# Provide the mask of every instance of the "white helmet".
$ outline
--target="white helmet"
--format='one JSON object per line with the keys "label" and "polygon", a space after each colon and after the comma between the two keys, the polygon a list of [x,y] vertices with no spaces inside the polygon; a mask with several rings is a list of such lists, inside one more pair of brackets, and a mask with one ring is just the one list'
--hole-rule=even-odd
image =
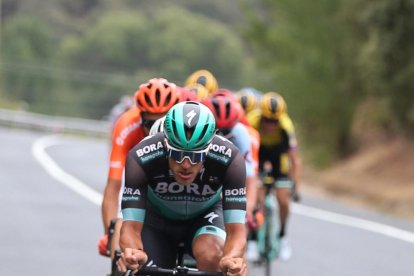
{"label": "white helmet", "polygon": [[163,132],[163,128],[165,117],[166,116],[163,116],[155,121],[150,130],[149,135],[154,135],[160,132]]}

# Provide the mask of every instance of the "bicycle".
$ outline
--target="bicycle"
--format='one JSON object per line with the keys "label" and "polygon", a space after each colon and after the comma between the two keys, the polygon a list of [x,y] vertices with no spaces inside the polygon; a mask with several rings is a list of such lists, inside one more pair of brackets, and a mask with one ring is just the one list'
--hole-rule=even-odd
{"label": "bicycle", "polygon": [[276,259],[278,255],[280,248],[280,241],[278,237],[277,232],[279,228],[278,215],[278,211],[277,202],[274,194],[275,184],[275,180],[269,173],[265,174],[262,178],[263,186],[265,190],[265,195],[263,205],[263,209],[264,221],[262,227],[258,230],[257,235],[258,248],[260,257],[260,259],[255,263],[260,265],[264,263],[265,269],[265,275],[270,276],[271,265],[272,261]]}
{"label": "bicycle", "polygon": [[[194,267],[196,264],[194,259],[192,257],[185,253],[185,248],[183,243],[180,243],[178,246],[176,262],[176,267],[172,268],[164,268],[153,266],[146,266],[140,269],[135,275],[142,275],[151,276],[155,275],[194,276],[220,276],[223,274],[220,272],[211,272],[201,271]],[[112,276],[121,276],[120,272],[113,266],[113,272]],[[117,249],[115,256],[115,265],[119,258],[120,258],[121,252]],[[132,275],[132,270],[128,270],[123,276],[128,276]]]}

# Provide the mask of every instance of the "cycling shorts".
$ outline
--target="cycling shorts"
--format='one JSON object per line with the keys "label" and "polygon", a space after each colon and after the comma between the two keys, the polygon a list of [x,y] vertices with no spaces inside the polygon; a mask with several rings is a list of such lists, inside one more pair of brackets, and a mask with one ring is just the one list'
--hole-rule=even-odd
{"label": "cycling shorts", "polygon": [[184,243],[186,253],[193,256],[192,249],[192,243],[197,236],[204,234],[209,234],[217,236],[225,240],[225,232],[222,206],[222,202],[218,201],[217,203],[196,218],[182,221],[170,220],[160,215],[151,207],[151,203],[147,202],[146,214],[142,234],[142,240],[144,245],[144,249],[148,256],[148,261],[147,265],[155,265],[160,267],[169,268],[175,267],[176,263],[177,250],[179,243]]}
{"label": "cycling shorts", "polygon": [[262,181],[259,182],[258,186],[259,188],[264,187],[269,185],[273,185],[273,187],[278,188],[283,188],[292,189],[294,185],[293,181],[290,178],[286,177],[282,177],[275,180],[272,177],[272,181],[273,180],[271,184],[267,183],[263,183],[269,181],[263,181],[263,179],[262,177]]}

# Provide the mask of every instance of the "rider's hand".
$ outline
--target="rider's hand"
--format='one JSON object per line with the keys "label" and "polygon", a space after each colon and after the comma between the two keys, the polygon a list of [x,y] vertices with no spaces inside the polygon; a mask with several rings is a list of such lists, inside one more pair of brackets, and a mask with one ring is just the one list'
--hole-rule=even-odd
{"label": "rider's hand", "polygon": [[257,227],[257,224],[251,214],[246,213],[246,222],[249,229],[249,231],[255,231]]}
{"label": "rider's hand", "polygon": [[130,248],[126,248],[124,252],[121,255],[121,257],[118,262],[118,270],[123,273],[124,273],[129,269],[133,270],[133,274],[135,274],[138,270],[144,266],[148,259],[147,254],[142,250]]}
{"label": "rider's hand", "polygon": [[246,276],[247,274],[247,266],[246,262],[244,258],[239,258],[223,257],[220,261],[219,265],[221,270],[223,271],[223,275],[232,276]]}
{"label": "rider's hand", "polygon": [[110,251],[109,253],[107,249],[108,247],[108,234],[104,234],[99,240],[98,244],[98,248],[99,254],[103,255],[104,256],[110,256]]}
{"label": "rider's hand", "polygon": [[259,209],[255,209],[253,212],[253,214],[246,214],[246,222],[249,229],[249,231],[257,231],[260,229],[264,222],[264,217],[263,212]]}

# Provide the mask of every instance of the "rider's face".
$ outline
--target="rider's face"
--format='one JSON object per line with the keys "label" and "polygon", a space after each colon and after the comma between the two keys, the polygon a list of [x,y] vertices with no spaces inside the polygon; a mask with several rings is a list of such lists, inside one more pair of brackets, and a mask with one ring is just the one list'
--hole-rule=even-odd
{"label": "rider's face", "polygon": [[203,165],[203,162],[200,162],[193,165],[190,162],[187,158],[184,159],[182,163],[177,163],[174,159],[170,158],[168,159],[169,165],[169,166],[173,174],[176,181],[180,184],[184,185],[188,185],[194,182],[194,180],[201,169]]}
{"label": "rider's face", "polygon": [[260,128],[263,133],[268,134],[275,132],[279,127],[279,122],[276,120],[271,120],[264,117],[262,117],[260,123]]}

